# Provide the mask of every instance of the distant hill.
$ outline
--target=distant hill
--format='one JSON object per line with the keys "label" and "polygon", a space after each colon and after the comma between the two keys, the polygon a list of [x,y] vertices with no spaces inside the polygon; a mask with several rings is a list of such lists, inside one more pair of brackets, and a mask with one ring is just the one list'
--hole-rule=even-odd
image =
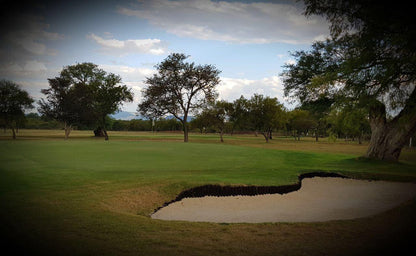
{"label": "distant hill", "polygon": [[110,117],[115,119],[118,120],[125,120],[140,119],[144,119],[140,116],[136,116],[136,113],[132,112],[120,111],[120,112],[110,115]]}

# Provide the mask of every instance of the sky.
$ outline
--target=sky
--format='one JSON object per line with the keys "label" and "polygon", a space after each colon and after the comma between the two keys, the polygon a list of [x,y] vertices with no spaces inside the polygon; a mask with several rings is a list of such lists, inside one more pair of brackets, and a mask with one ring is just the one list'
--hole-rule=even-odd
{"label": "sky", "polygon": [[86,62],[94,63],[104,70],[121,76],[122,80],[134,92],[134,102],[123,104],[122,111],[135,112],[141,99],[141,90],[146,86],[144,80],[156,72],[155,65],[161,62],[171,53],[183,53],[190,56],[188,61],[198,64],[210,64],[222,71],[220,75],[221,81],[217,88],[220,99],[232,101],[242,96],[249,98],[255,93],[276,98],[288,108],[294,108],[294,104],[284,97],[280,74],[285,63],[294,63],[290,53],[301,50],[308,50],[314,41],[325,39],[329,34],[328,23],[320,16],[304,17],[304,3],[288,0],[272,1],[228,0],[131,0],[111,1],[107,0],[95,1],[26,1],[0,1],[2,26],[0,30],[0,78],[15,81],[37,101],[43,97],[40,90],[48,87],[47,79],[56,77],[65,66]]}

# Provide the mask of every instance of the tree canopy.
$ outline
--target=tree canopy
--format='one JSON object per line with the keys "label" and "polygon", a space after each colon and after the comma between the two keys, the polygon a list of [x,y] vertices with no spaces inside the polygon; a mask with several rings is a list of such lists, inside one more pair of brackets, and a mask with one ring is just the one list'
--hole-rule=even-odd
{"label": "tree canopy", "polygon": [[397,160],[403,147],[409,138],[416,130],[416,93],[415,89],[416,73],[416,27],[413,14],[408,6],[404,4],[385,5],[383,2],[371,0],[360,1],[352,0],[331,1],[305,0],[306,6],[305,15],[317,14],[326,17],[330,24],[331,37],[324,41],[313,43],[311,51],[298,51],[293,54],[296,60],[296,64],[288,64],[284,66],[283,78],[285,86],[285,94],[296,98],[303,102],[314,101],[322,97],[330,98],[335,102],[348,104],[366,108],[369,114],[372,134],[367,156],[373,158],[391,160]]}
{"label": "tree canopy", "polygon": [[270,97],[257,94],[255,94],[247,101],[248,105],[249,119],[251,122],[255,131],[261,133],[264,137],[267,143],[272,136],[272,132],[274,129],[283,128],[286,121],[285,109],[281,103],[275,98]]}
{"label": "tree canopy", "polygon": [[108,140],[108,135],[106,129],[106,117],[111,114],[117,111],[123,102],[133,100],[133,95],[131,91],[126,85],[122,85],[120,76],[106,72],[93,63],[81,63],[74,65],[68,66],[63,69],[58,77],[48,79],[49,83],[49,88],[41,91],[47,98],[39,101],[39,112],[51,118],[55,119],[64,123],[65,129],[65,138],[69,138],[68,137],[73,125],[80,124],[94,124],[100,126],[104,133],[105,139]]}
{"label": "tree canopy", "polygon": [[12,129],[13,139],[16,139],[16,134],[15,130],[19,121],[25,119],[24,110],[33,108],[32,104],[34,101],[29,95],[26,91],[22,90],[17,84],[11,81],[5,80],[0,80],[0,119],[4,126]]}
{"label": "tree canopy", "polygon": [[167,114],[171,114],[182,123],[184,134],[184,142],[188,142],[188,114],[197,112],[206,104],[214,101],[217,96],[215,88],[220,81],[219,77],[220,71],[212,65],[198,65],[194,63],[185,62],[188,56],[178,53],[173,53],[156,66],[158,72],[151,77],[147,78],[145,82],[148,86],[143,91],[143,100],[138,106],[138,111],[143,115],[153,119]]}

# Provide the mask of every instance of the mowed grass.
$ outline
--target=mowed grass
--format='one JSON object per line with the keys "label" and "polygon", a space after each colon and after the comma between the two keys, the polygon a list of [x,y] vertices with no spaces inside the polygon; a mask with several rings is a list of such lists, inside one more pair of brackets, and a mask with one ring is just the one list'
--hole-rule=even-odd
{"label": "mowed grass", "polygon": [[226,143],[220,144],[216,135],[191,135],[189,143],[183,143],[181,134],[161,133],[110,133],[110,141],[91,138],[91,132],[74,131],[68,141],[62,140],[62,131],[37,131],[21,130],[17,141],[9,140],[2,133],[0,143],[0,203],[1,231],[7,245],[16,253],[26,253],[48,255],[275,255],[348,255],[377,253],[406,246],[416,227],[416,202],[411,202],[393,210],[376,216],[355,220],[314,223],[219,224],[209,223],[171,222],[150,219],[149,215],[158,207],[176,197],[182,190],[203,184],[244,185],[278,185],[295,183],[299,173],[313,171],[333,171],[356,177],[416,182],[416,152],[405,149],[401,163],[388,163],[360,159],[367,146],[344,142],[330,143],[324,140],[318,143],[308,138],[298,142],[290,138],[277,138],[267,145],[262,138],[249,135],[227,136]]}

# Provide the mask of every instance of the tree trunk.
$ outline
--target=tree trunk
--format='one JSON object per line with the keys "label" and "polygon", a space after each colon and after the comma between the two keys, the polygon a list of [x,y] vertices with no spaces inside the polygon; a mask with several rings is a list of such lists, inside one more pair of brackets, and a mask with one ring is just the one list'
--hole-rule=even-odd
{"label": "tree trunk", "polygon": [[269,141],[269,132],[261,132],[264,137],[266,141],[267,144]]}
{"label": "tree trunk", "polygon": [[103,129],[105,140],[108,141],[109,139],[109,137],[107,132],[105,128]]}
{"label": "tree trunk", "polygon": [[102,118],[102,127],[103,125],[102,131],[104,135],[105,139],[106,142],[107,140],[108,142],[109,138],[106,128],[106,116],[105,114]]}
{"label": "tree trunk", "polygon": [[387,124],[382,125],[380,124],[379,126],[372,128],[372,134],[368,150],[367,151],[367,157],[381,160],[398,161],[401,151],[404,145],[401,141],[402,141],[403,133]]}
{"label": "tree trunk", "polygon": [[185,120],[182,122],[183,124],[184,140],[184,142],[188,142],[189,141],[188,130],[187,122]]}
{"label": "tree trunk", "polygon": [[13,139],[16,139],[16,132],[14,127],[12,126],[11,125],[12,132],[13,136],[12,134]]}
{"label": "tree trunk", "polygon": [[398,161],[402,148],[406,145],[410,138],[416,131],[416,103],[414,100],[416,97],[415,90],[412,94],[413,98],[413,102],[409,102],[412,98],[411,96],[405,108],[400,113],[400,114],[387,123],[385,106],[381,103],[375,106],[370,109],[370,124],[372,133],[369,147],[366,155],[367,157],[381,160]]}
{"label": "tree trunk", "polygon": [[220,141],[223,143],[224,142],[223,137],[223,131],[221,128],[220,133]]}
{"label": "tree trunk", "polygon": [[69,125],[69,127],[65,121],[64,125],[65,135],[65,140],[67,140],[72,129],[72,125]]}
{"label": "tree trunk", "polygon": [[315,132],[315,138],[316,142],[318,142],[318,138],[319,140],[318,136],[319,138],[318,129],[316,129]]}

